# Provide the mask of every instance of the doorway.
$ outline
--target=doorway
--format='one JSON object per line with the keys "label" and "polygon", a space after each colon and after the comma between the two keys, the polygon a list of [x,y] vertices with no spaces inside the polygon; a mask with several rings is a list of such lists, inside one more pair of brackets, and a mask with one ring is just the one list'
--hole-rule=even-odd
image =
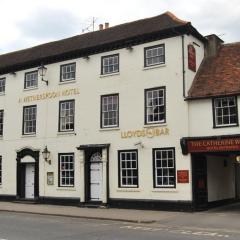
{"label": "doorway", "polygon": [[208,196],[207,177],[207,160],[205,156],[200,154],[198,155],[192,155],[192,181],[193,187],[192,185],[193,193],[193,197],[194,207],[198,210],[206,209],[208,205]]}
{"label": "doorway", "polygon": [[94,148],[92,149],[93,148],[85,150],[86,161],[85,164],[85,184],[86,182],[85,188],[86,200],[87,202],[98,203],[102,202],[103,175],[102,154],[102,149]]}
{"label": "doorway", "polygon": [[17,184],[16,182],[17,190],[17,194],[16,198],[19,199],[27,199],[25,200],[31,199],[29,200],[37,199],[39,196],[39,151],[35,151],[31,149],[27,148],[26,148],[17,152]]}

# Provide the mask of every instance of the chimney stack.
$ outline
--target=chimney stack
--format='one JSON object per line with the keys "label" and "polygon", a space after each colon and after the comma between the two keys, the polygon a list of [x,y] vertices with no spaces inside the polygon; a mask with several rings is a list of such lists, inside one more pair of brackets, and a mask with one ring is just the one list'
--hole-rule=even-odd
{"label": "chimney stack", "polygon": [[105,22],[105,29],[108,29],[109,27],[109,23],[107,22]]}
{"label": "chimney stack", "polygon": [[216,56],[220,47],[220,46],[225,42],[221,39],[217,36],[218,35],[212,34],[204,37],[208,40],[206,48],[206,57],[212,57]]}
{"label": "chimney stack", "polygon": [[103,30],[103,24],[99,24],[99,30]]}

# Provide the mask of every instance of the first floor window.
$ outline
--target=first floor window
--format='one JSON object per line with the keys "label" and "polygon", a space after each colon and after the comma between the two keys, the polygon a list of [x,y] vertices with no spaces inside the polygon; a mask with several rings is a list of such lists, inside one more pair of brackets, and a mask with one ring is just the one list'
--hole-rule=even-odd
{"label": "first floor window", "polygon": [[114,54],[116,55],[111,55],[102,57],[102,69],[101,74],[108,74],[112,73],[119,72],[119,54]]}
{"label": "first floor window", "polygon": [[59,186],[65,186],[69,187],[74,186],[74,155],[73,153],[70,153],[66,154],[59,154]]}
{"label": "first floor window", "polygon": [[115,95],[105,95],[101,97],[101,126],[102,128],[107,127],[118,127],[119,123],[118,125],[119,106],[118,101],[119,97],[118,94],[113,94]]}
{"label": "first floor window", "polygon": [[154,187],[175,187],[175,153],[174,148],[170,148],[166,149],[153,149],[153,153],[154,179]]}
{"label": "first floor window", "polygon": [[5,90],[6,78],[0,78],[0,94],[6,93],[5,92]]}
{"label": "first floor window", "polygon": [[32,72],[26,73],[25,76],[24,89],[33,88],[38,86],[38,71],[34,71]]}
{"label": "first floor window", "polygon": [[4,115],[4,110],[0,110],[0,136],[3,136],[3,129]]}
{"label": "first floor window", "polygon": [[75,80],[76,68],[76,63],[72,63],[70,64],[62,65],[61,68],[61,75],[60,80],[61,82]]}
{"label": "first floor window", "polygon": [[25,106],[23,109],[23,134],[35,134],[36,132],[36,124],[37,110],[37,106],[35,105],[31,106]]}
{"label": "first floor window", "polygon": [[145,124],[158,123],[164,123],[166,120],[165,106],[166,108],[165,100],[165,87],[161,87],[159,88],[149,89],[145,90]]}
{"label": "first floor window", "polygon": [[150,66],[164,64],[165,62],[165,48],[164,44],[159,45],[150,47],[144,49],[145,53],[145,67],[149,67]]}
{"label": "first floor window", "polygon": [[2,156],[0,156],[0,185],[2,185]]}
{"label": "first floor window", "polygon": [[74,131],[74,120],[75,104],[74,100],[69,100],[67,101],[62,101],[60,102],[59,111],[59,130],[60,132],[69,131]]}
{"label": "first floor window", "polygon": [[216,98],[213,100],[214,116],[214,126],[218,127],[227,126],[233,126],[238,124],[238,116],[237,103],[237,99],[234,95],[233,97],[226,97]]}
{"label": "first floor window", "polygon": [[137,150],[128,150],[124,151],[119,151],[119,187],[138,187],[138,154]]}

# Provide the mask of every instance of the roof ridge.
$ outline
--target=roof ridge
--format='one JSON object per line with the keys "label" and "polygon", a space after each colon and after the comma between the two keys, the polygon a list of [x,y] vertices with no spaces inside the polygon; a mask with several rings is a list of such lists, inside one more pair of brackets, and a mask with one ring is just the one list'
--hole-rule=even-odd
{"label": "roof ridge", "polygon": [[224,43],[222,46],[237,45],[240,45],[240,41],[238,42]]}
{"label": "roof ridge", "polygon": [[179,18],[171,12],[169,11],[167,11],[163,14],[165,14],[172,18],[172,19],[181,23],[185,23],[185,24],[190,22],[188,21],[186,21]]}

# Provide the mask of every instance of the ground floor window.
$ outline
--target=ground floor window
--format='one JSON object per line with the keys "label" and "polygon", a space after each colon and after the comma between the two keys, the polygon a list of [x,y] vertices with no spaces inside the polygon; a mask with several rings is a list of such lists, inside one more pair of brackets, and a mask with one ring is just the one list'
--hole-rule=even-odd
{"label": "ground floor window", "polygon": [[64,187],[70,187],[74,186],[74,154],[72,153],[68,153],[66,154],[63,153],[59,154],[59,186]]}
{"label": "ground floor window", "polygon": [[174,148],[165,148],[161,149],[153,149],[153,157],[154,177],[154,187],[175,187],[176,176],[175,175],[175,152]]}
{"label": "ground floor window", "polygon": [[125,150],[117,152],[119,153],[119,187],[138,187],[138,154],[137,150]]}

